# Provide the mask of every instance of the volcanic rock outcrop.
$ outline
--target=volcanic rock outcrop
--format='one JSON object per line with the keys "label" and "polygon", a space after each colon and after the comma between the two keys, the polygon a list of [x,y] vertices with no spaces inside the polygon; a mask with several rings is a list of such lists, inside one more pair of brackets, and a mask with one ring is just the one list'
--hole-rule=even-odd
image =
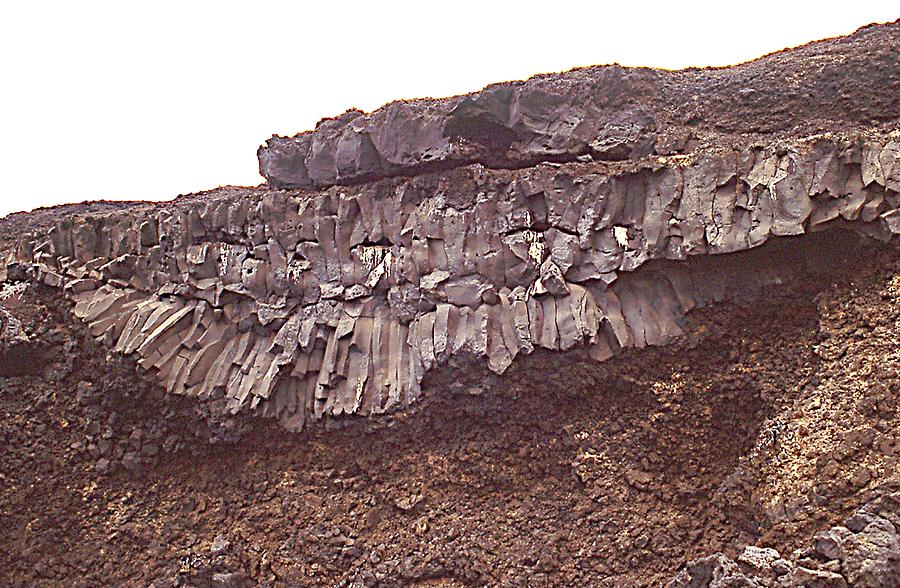
{"label": "volcanic rock outcrop", "polygon": [[897,23],[864,28],[849,37],[823,41],[729,68],[671,71],[613,66],[590,67],[559,74],[540,75],[526,81],[491,85],[480,92],[441,100],[426,99],[394,102],[368,115],[356,110],[320,122],[315,130],[290,137],[274,136],[258,150],[261,174],[275,187],[325,188],[335,184],[354,184],[395,175],[410,175],[480,163],[491,167],[522,168],[548,161],[643,161],[647,156],[695,153],[709,149],[746,148],[756,140],[771,144],[773,140],[871,127],[896,128],[900,79]]}
{"label": "volcanic rock outcrop", "polygon": [[[885,242],[900,234],[900,65],[897,61],[898,25],[861,30],[855,37],[815,44],[728,69],[669,72],[604,66],[488,88],[473,95],[438,101],[397,102],[369,115],[352,111],[293,138],[273,137],[258,153],[267,187],[61,221],[47,233],[23,235],[12,253],[11,269],[69,293],[74,312],[109,349],[129,356],[171,393],[224,400],[229,411],[254,410],[294,431],[324,416],[383,414],[417,401],[425,374],[450,360],[483,361],[500,374],[522,353],[583,347],[599,362],[626,348],[665,344],[681,334],[680,320],[693,308],[779,284],[816,259],[814,249],[800,259],[786,258],[777,241],[841,225]],[[857,40],[868,35],[884,36],[883,53],[859,50]],[[797,79],[780,77],[797,64],[808,66]]]}
{"label": "volcanic rock outcrop", "polygon": [[840,525],[816,534],[812,547],[796,551],[786,558],[773,549],[746,546],[736,561],[720,553],[689,562],[681,572],[667,584],[667,588],[707,588],[744,587],[750,588],[815,586],[873,588],[887,588],[895,586],[900,574],[900,540],[897,529],[900,519],[900,494],[887,494],[873,500]]}

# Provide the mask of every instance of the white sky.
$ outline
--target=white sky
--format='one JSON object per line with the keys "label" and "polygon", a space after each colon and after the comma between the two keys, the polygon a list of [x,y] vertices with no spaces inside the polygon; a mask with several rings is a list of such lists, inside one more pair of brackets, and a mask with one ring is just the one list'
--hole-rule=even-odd
{"label": "white sky", "polygon": [[226,184],[259,184],[255,149],[272,134],[293,134],[313,127],[318,119],[338,114],[353,106],[370,111],[393,99],[466,93],[492,83],[585,65],[613,63],[674,68],[735,63],[820,38],[850,33],[863,24],[892,21],[900,15],[897,0],[702,2],[596,1],[592,2],[455,0],[383,1],[232,2],[168,1],[1,1],[0,14],[0,215],[45,205],[94,199],[160,199]]}

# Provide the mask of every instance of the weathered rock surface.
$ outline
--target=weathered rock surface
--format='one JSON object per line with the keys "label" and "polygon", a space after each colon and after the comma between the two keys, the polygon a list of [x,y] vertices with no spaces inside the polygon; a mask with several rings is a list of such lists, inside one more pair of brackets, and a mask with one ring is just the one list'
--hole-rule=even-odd
{"label": "weathered rock surface", "polygon": [[[740,257],[778,248],[786,264],[799,264],[813,250],[820,261],[793,280],[735,304],[726,302],[690,312],[684,324],[685,336],[664,347],[631,350],[600,364],[587,360],[585,349],[522,355],[502,377],[488,377],[485,362],[463,363],[433,372],[422,385],[427,395],[409,410],[378,419],[330,420],[300,436],[279,433],[276,421],[238,416],[204,422],[214,402],[173,395],[135,376],[133,362],[108,352],[70,312],[64,293],[36,283],[0,303],[20,321],[33,343],[48,346],[47,361],[36,374],[0,379],[0,545],[0,586],[207,586],[216,574],[244,574],[253,585],[502,586],[664,586],[686,561],[720,551],[736,559],[744,545],[765,545],[787,555],[848,517],[876,487],[897,490],[900,329],[900,262],[895,243],[860,242],[850,231],[829,231],[774,243]],[[694,258],[689,264],[717,262],[717,256]]]}
{"label": "weathered rock surface", "polygon": [[[849,39],[819,43],[729,69],[679,73],[597,67],[488,89],[479,94],[440,101],[396,103],[368,116],[351,112],[295,139],[275,139],[259,153],[270,187],[168,205],[86,215],[19,238],[6,272],[64,290],[95,337],[115,352],[134,358],[140,368],[173,394],[224,400],[231,413],[247,409],[278,420],[292,431],[324,416],[384,414],[416,402],[426,373],[454,357],[475,358],[502,374],[520,354],[587,346],[592,358],[602,362],[626,348],[665,344],[682,333],[681,320],[689,310],[786,281],[801,263],[815,263],[815,250],[800,260],[785,260],[777,247],[739,256],[775,238],[794,237],[841,225],[886,242],[900,232],[900,133],[889,123],[900,116],[897,93],[885,98],[882,91],[858,94],[876,82],[886,89],[897,85],[898,64],[878,52],[896,49],[896,24],[862,30]],[[660,144],[683,131],[661,123],[672,111],[659,105],[704,89],[714,81],[727,90],[743,79],[750,111],[769,112],[779,121],[763,138],[740,125],[721,132],[727,112],[692,149],[663,149]],[[840,107],[809,108],[807,95],[769,82],[790,63],[821,56],[798,87],[819,93],[844,88],[856,99]],[[816,121],[836,130],[811,134],[785,131],[784,109],[792,103],[798,106],[796,121]],[[318,193],[279,189],[282,185],[320,186]],[[872,44],[872,34],[887,41],[878,51],[858,49]],[[646,97],[661,87],[666,100]]]}
{"label": "weathered rock surface", "polygon": [[[415,101],[325,124],[296,143],[319,141],[313,167],[284,168],[316,170],[315,192],[282,188],[278,179],[256,188],[224,188],[164,203],[81,203],[0,219],[0,356],[0,586],[412,586],[896,586],[900,432],[900,258],[898,244],[897,23],[781,53],[735,68],[684,72],[591,68],[445,101]],[[366,176],[387,145],[405,158],[420,122],[437,125],[449,151],[436,162],[414,155]],[[561,105],[511,124],[493,109],[508,94],[512,104]],[[292,431],[317,421],[326,425],[297,439],[255,415],[271,416]],[[328,180],[331,138],[338,137],[334,182]],[[386,418],[324,419],[336,415],[378,415],[408,407]],[[364,143],[375,119],[383,136]],[[343,135],[352,123],[363,127],[356,137]]]}
{"label": "weathered rock surface", "polygon": [[426,171],[480,163],[492,167],[525,167],[546,161],[597,160],[642,162],[663,155],[698,153],[713,147],[748,147],[756,138],[793,137],[870,126],[895,129],[898,117],[900,24],[866,27],[848,38],[828,40],[777,53],[734,67],[671,71],[613,66],[583,68],[560,74],[540,75],[523,82],[495,84],[473,94],[438,100],[396,101],[368,115],[355,109],[319,123],[315,130],[292,137],[273,136],[258,152],[261,174],[274,186],[322,188],[337,184],[353,184],[395,175],[413,175]]}
{"label": "weathered rock surface", "polygon": [[810,548],[796,551],[787,558],[783,558],[775,549],[747,546],[735,561],[721,553],[691,561],[669,584],[668,588],[731,588],[820,587],[893,588],[900,582],[900,494],[895,493],[873,500],[842,524],[817,534]]}
{"label": "weathered rock surface", "polygon": [[[333,187],[313,195],[275,190],[243,198],[211,199],[203,204],[147,213],[99,215],[59,223],[47,235],[22,238],[14,255],[18,263],[32,264],[35,279],[69,293],[77,316],[89,324],[94,335],[117,352],[132,356],[170,392],[206,398],[224,395],[232,412],[246,407],[277,418],[292,431],[323,415],[378,414],[402,408],[418,399],[423,375],[458,353],[485,359],[492,370],[501,374],[519,354],[542,348],[561,351],[586,344],[596,360],[605,360],[625,348],[664,344],[680,334],[679,320],[692,308],[787,279],[794,268],[776,255],[759,252],[750,265],[740,257],[716,255],[752,249],[775,237],[799,235],[842,224],[887,241],[900,229],[900,141],[896,134],[861,133],[854,136],[823,136],[767,147],[659,159],[652,165],[626,172],[598,163],[543,165],[523,170],[490,170],[478,165],[447,172],[384,180],[357,187]],[[683,260],[706,256],[710,262],[685,264]]]}

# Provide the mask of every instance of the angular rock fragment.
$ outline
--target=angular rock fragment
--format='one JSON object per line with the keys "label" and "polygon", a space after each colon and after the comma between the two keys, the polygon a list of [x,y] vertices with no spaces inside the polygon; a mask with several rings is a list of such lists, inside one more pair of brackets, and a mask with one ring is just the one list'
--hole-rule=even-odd
{"label": "angular rock fragment", "polygon": [[749,546],[734,560],[720,553],[691,561],[667,584],[668,588],[706,587],[713,588],[737,586],[764,587],[826,586],[831,587],[881,587],[896,586],[900,576],[900,545],[897,528],[884,511],[891,512],[895,520],[900,504],[900,495],[895,493],[878,496],[862,508],[843,525],[839,525],[815,535],[811,549],[805,551],[799,550],[785,559],[774,549]]}

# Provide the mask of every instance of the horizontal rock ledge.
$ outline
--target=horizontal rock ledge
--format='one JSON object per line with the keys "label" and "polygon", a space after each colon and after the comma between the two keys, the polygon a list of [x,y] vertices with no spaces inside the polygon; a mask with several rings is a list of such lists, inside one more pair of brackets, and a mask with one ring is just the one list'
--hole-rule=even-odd
{"label": "horizontal rock ledge", "polygon": [[753,293],[788,280],[808,260],[830,263],[816,257],[818,245],[788,255],[780,247],[757,249],[772,238],[798,236],[841,225],[887,242],[900,232],[900,136],[872,131],[849,135],[822,135],[741,150],[725,148],[700,156],[668,157],[632,169],[600,163],[572,163],[517,170],[492,170],[476,165],[445,172],[310,192],[269,189],[184,200],[157,208],[85,216],[60,222],[46,234],[25,235],[17,242],[13,274],[26,268],[34,279],[65,291],[74,304],[73,312],[109,350],[134,358],[143,373],[173,393],[219,402],[230,412],[248,411],[277,419],[290,431],[327,416],[384,414],[418,401],[424,375],[457,355],[478,358],[500,374],[519,356],[539,348],[562,350],[585,348],[594,360],[604,361],[625,348],[665,344],[681,334],[681,320],[692,308]]}
{"label": "horizontal rock ledge", "polygon": [[563,73],[536,76],[526,81],[496,84],[471,94],[444,99],[424,99],[393,102],[369,114],[354,110],[320,122],[315,130],[288,137],[274,136],[258,149],[260,172],[272,186],[310,189],[361,183],[399,175],[408,176],[478,163],[495,168],[523,168],[546,162],[585,160],[637,162],[663,155],[697,154],[723,147],[746,148],[755,140],[791,139],[820,132],[834,132],[879,126],[882,131],[896,128],[900,117],[900,22],[866,27],[849,36],[813,43],[731,67],[671,71],[613,65],[584,68]]}

